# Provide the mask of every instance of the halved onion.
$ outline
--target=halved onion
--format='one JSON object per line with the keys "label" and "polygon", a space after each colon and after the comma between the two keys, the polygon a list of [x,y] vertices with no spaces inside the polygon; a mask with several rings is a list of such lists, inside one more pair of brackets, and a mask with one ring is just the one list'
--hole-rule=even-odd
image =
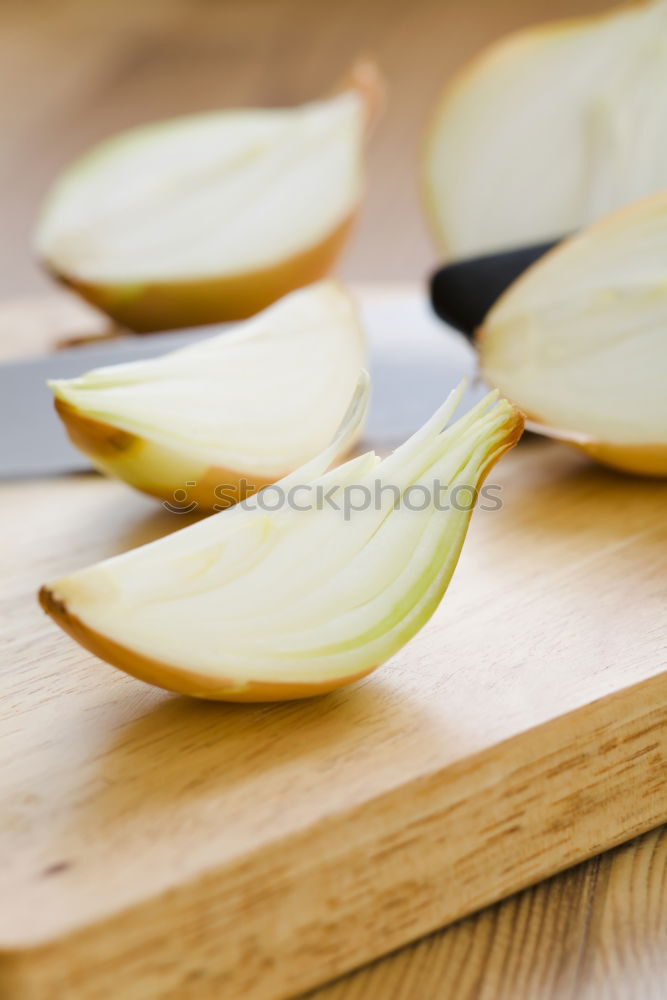
{"label": "halved onion", "polygon": [[521,436],[523,421],[516,409],[493,393],[447,429],[443,430],[462,396],[462,385],[423,427],[384,462],[370,451],[329,472],[324,471],[361,420],[366,389],[363,382],[333,446],[289,477],[231,509],[143,547],[75,573],[43,587],[39,596],[44,609],[83,646],[126,672],[163,688],[199,697],[235,701],[286,699],[315,695],[342,686],[372,671],[405,644],[432,615],[447,587],[463,545],[475,491],[493,464]]}
{"label": "halved onion", "polygon": [[[365,339],[356,308],[345,288],[333,280],[326,280],[292,293],[259,315],[231,329],[155,359],[99,368],[75,379],[50,382],[58,412],[73,443],[89,457],[96,468],[181,509],[195,505],[204,510],[221,509],[284,476],[321,451],[331,439],[344,413],[365,362]],[[351,447],[355,440],[346,440],[345,448]]]}
{"label": "halved onion", "polygon": [[381,83],[375,65],[365,62],[354,67],[341,91],[328,99],[289,109],[226,110],[199,114],[137,128],[103,142],[68,169],[54,185],[35,235],[38,255],[51,272],[121,324],[140,332],[247,318],[290,291],[325,276],[341,249],[362,195],[365,136],[381,97]]}
{"label": "halved onion", "polygon": [[525,30],[499,41],[468,66],[445,90],[430,128],[424,163],[425,206],[440,244],[449,258],[460,258],[561,237],[624,205],[667,187],[667,2],[655,0],[616,8],[601,16],[559,21]]}
{"label": "halved onion", "polygon": [[571,442],[606,464],[639,474],[667,476],[667,193],[662,193],[628,207],[597,223],[544,256],[515,282],[490,311],[476,337],[483,377],[514,401],[533,421],[530,428]]}

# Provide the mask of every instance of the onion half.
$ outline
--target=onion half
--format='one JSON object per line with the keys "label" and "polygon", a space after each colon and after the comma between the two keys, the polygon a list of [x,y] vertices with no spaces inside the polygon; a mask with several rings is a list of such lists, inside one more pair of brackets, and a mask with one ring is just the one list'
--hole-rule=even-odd
{"label": "onion half", "polygon": [[446,88],[431,122],[423,165],[425,209],[445,256],[456,259],[559,238],[623,206],[667,187],[667,0],[653,0],[614,9],[603,15],[555,22],[521,31],[497,42],[475,60]]}
{"label": "onion half", "polygon": [[328,272],[340,252],[362,196],[366,135],[381,102],[382,85],[376,66],[365,61],[354,66],[340,91],[331,97],[295,108],[212,111],[136,128],[101,143],[64,172],[51,191],[36,231],[36,252],[49,271],[119,323],[140,332],[247,318],[296,288],[318,280]]}
{"label": "onion half", "polygon": [[529,428],[574,444],[605,464],[627,471],[651,476],[667,476],[667,192],[632,205],[593,225],[544,256],[510,287],[488,314],[476,337],[482,375],[489,384],[499,387],[530,419]]}

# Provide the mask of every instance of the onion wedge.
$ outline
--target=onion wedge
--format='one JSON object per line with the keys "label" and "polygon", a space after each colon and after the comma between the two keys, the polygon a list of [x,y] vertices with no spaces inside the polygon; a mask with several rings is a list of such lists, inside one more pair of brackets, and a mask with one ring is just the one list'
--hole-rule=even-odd
{"label": "onion wedge", "polygon": [[342,285],[329,279],[292,293],[260,314],[232,329],[154,359],[100,368],[74,379],[49,382],[58,412],[73,443],[88,456],[98,470],[120,479],[178,509],[221,510],[286,475],[320,452],[331,439],[342,418],[365,362],[365,338],[355,305]]}
{"label": "onion wedge", "polygon": [[355,64],[339,92],[325,99],[294,108],[213,111],[140,127],[107,140],[69,167],[52,187],[34,239],[38,256],[51,273],[121,324],[141,333],[246,318],[296,288],[317,281],[330,270],[345,241],[362,196],[365,147],[369,124],[381,103],[382,83],[372,62]]}
{"label": "onion wedge", "polygon": [[530,419],[530,429],[570,442],[603,463],[632,473],[667,477],[667,192],[627,207],[583,231],[540,259],[506,291],[488,314],[476,337],[482,375],[489,384],[499,387]]}
{"label": "onion wedge", "polygon": [[513,406],[494,393],[444,430],[460,399],[462,385],[414,436],[382,462],[372,451],[327,472],[330,463],[362,419],[367,389],[362,381],[334,444],[295,473],[238,505],[148,545],[80,571],[41,588],[41,606],[69,634],[90,651],[132,675],[166,689],[197,697],[233,701],[283,700],[321,694],[354,681],[379,667],[412,637],[431,616],[448,586],[464,541],[477,489],[494,463],[522,434],[523,418]]}

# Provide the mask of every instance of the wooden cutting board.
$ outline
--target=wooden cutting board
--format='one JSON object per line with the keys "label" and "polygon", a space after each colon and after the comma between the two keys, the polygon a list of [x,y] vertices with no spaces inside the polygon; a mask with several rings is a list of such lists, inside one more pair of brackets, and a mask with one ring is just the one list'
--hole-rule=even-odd
{"label": "wooden cutting board", "polygon": [[[157,691],[112,669],[79,648],[42,615],[33,596],[40,582],[167,533],[185,522],[148,499],[93,474],[2,484],[2,669],[0,717],[0,991],[3,1000],[154,1000],[263,1000],[294,995],[667,819],[667,484],[619,476],[554,442],[527,439],[494,470],[503,509],[476,512],[457,572],[441,607],[419,636],[377,673],[343,692],[302,703],[250,706],[201,703]],[[61,302],[17,306],[0,318],[1,330],[42,346],[64,333],[77,308]]]}

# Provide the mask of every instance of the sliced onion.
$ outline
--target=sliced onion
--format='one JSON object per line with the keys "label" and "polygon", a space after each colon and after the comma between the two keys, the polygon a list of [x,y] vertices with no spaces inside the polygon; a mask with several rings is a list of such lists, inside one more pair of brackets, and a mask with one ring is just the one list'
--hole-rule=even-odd
{"label": "sliced onion", "polygon": [[624,470],[649,475],[667,476],[667,193],[662,193],[623,209],[567,241],[536,263],[504,294],[489,313],[477,336],[481,370],[484,378],[515,402],[531,420],[531,428],[575,444],[602,462]]}
{"label": "sliced onion", "polygon": [[362,62],[353,68],[342,90],[327,99],[288,109],[256,109],[207,112],[137,128],[105,141],[65,171],[50,194],[36,233],[36,251],[49,270],[117,321],[139,332],[249,317],[290,291],[321,278],[330,268],[342,246],[362,195],[367,126],[379,103],[382,85],[374,65]]}
{"label": "sliced onion", "polygon": [[366,360],[364,333],[352,298],[338,282],[326,280],[292,293],[260,314],[234,328],[158,358],[97,369],[75,379],[50,382],[57,409],[71,439],[100,470],[181,509],[212,510],[227,506],[286,475],[323,450],[340,422]]}
{"label": "sliced onion", "polygon": [[[431,616],[448,586],[465,538],[475,492],[492,465],[521,435],[523,421],[516,409],[493,393],[447,429],[443,430],[461,397],[462,385],[420,431],[382,462],[371,451],[325,473],[339,443],[279,484],[281,493],[269,496],[272,486],[235,507],[143,547],[67,576],[41,589],[40,598],[44,609],[85,648],[130,674],[164,688],[199,697],[243,701],[305,697],[337,688],[374,670],[407,642]],[[358,395],[340,433],[345,441],[363,416],[363,401]],[[370,501],[363,504],[363,490],[369,490]]]}
{"label": "sliced onion", "polygon": [[431,124],[424,162],[424,185],[429,219],[445,254],[452,259],[560,238],[621,206],[667,187],[667,3],[663,0],[618,7],[601,16],[561,21],[524,30],[498,42],[469,65],[446,89]]}

